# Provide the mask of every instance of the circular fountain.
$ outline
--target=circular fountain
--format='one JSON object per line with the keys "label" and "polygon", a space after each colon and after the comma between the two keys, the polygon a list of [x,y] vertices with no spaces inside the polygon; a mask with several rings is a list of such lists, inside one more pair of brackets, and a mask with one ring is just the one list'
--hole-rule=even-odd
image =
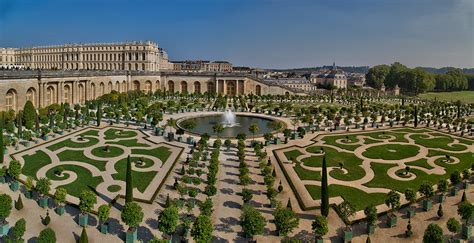
{"label": "circular fountain", "polygon": [[[228,109],[223,113],[219,113],[189,117],[178,120],[177,126],[188,132],[195,134],[204,134],[206,133],[212,136],[218,136],[214,133],[213,128],[216,124],[222,124],[224,128],[223,132],[219,134],[220,137],[233,138],[239,133],[243,133],[249,136],[253,135],[249,130],[250,124],[257,124],[259,129],[255,136],[261,136],[266,133],[271,133],[275,131],[269,124],[274,121],[277,121],[274,119],[250,114],[242,113],[237,114],[230,109]],[[188,130],[179,125],[184,121],[194,118],[196,125],[194,128]]]}

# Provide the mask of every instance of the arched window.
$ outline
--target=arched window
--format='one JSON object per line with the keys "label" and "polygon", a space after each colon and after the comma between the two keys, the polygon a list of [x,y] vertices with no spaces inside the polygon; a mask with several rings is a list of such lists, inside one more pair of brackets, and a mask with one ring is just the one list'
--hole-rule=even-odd
{"label": "arched window", "polygon": [[196,93],[200,94],[201,92],[201,86],[200,82],[196,81],[194,83],[194,93]]}
{"label": "arched window", "polygon": [[11,89],[7,92],[6,97],[6,110],[12,110],[16,111],[17,107],[17,94],[16,90],[12,89]]}
{"label": "arched window", "polygon": [[256,95],[261,95],[261,86],[260,85],[256,85],[255,92]]}
{"label": "arched window", "polygon": [[79,84],[78,86],[79,96],[79,103],[83,104],[84,102],[85,104],[85,92],[83,84]]}
{"label": "arched window", "polygon": [[175,92],[174,87],[174,83],[171,79],[169,82],[168,80],[168,90],[170,93],[174,93]]}
{"label": "arched window", "polygon": [[214,87],[214,83],[212,82],[208,82],[207,85],[207,92],[210,93],[214,93],[216,92]]}
{"label": "arched window", "polygon": [[133,90],[138,91],[140,90],[140,85],[139,81],[135,80],[133,83]]}
{"label": "arched window", "polygon": [[55,102],[56,100],[55,91],[54,87],[50,86],[49,86],[46,91],[46,103],[47,105],[51,105],[57,102]]}
{"label": "arched window", "polygon": [[113,86],[112,82],[109,82],[108,85],[107,92],[109,93],[113,90]]}
{"label": "arched window", "polygon": [[99,86],[100,90],[100,96],[104,95],[105,93],[105,87],[104,83],[100,83],[100,88]]}
{"label": "arched window", "polygon": [[27,90],[26,97],[26,101],[31,101],[34,106],[36,106],[36,90],[34,88],[30,88]]}
{"label": "arched window", "polygon": [[68,103],[72,100],[70,99],[71,93],[69,85],[65,85],[63,89],[63,95],[64,93],[63,99],[64,103]]}
{"label": "arched window", "polygon": [[92,83],[91,86],[91,98],[94,99],[96,98],[96,87],[94,83]]}
{"label": "arched window", "polygon": [[187,86],[187,82],[186,81],[182,81],[181,84],[181,93],[187,93],[188,91]]}
{"label": "arched window", "polygon": [[147,93],[151,93],[152,91],[152,85],[151,80],[150,82],[149,80],[145,82],[145,92]]}

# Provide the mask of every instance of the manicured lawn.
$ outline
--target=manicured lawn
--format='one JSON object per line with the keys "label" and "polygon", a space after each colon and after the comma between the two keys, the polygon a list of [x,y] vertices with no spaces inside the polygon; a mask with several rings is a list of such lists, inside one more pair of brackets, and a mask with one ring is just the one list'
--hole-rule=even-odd
{"label": "manicured lawn", "polygon": [[65,150],[57,155],[61,162],[62,161],[72,161],[83,162],[92,165],[96,167],[101,171],[105,171],[106,161],[100,161],[89,158],[88,157],[84,155],[83,151],[77,150]]}
{"label": "manicured lawn", "polygon": [[416,166],[428,169],[432,169],[434,168],[427,163],[427,159],[421,159],[414,161],[405,163],[406,165],[411,166]]}
{"label": "manicured lawn", "polygon": [[22,169],[22,173],[27,176],[30,176],[36,179],[38,179],[36,175],[37,171],[48,164],[52,163],[51,159],[47,154],[42,151],[37,151],[37,152],[31,155],[24,155],[23,158],[25,162],[25,163]]}
{"label": "manicured lawn", "polygon": [[391,139],[390,142],[408,142],[408,140],[404,138],[404,135],[407,133],[403,133],[388,131],[383,131],[379,132],[370,132],[365,135],[376,139],[387,139],[389,135],[390,136],[394,136],[395,138],[396,139]]}
{"label": "manicured lawn", "polygon": [[447,145],[455,140],[453,138],[446,135],[438,134],[432,134],[436,136],[436,137],[428,139],[426,135],[420,134],[414,134],[410,136],[410,137],[415,140],[415,143],[423,146],[429,148],[438,148],[446,150],[455,151],[462,151],[467,149],[467,147],[463,145],[459,144],[455,144],[451,146]]}
{"label": "manicured lawn", "polygon": [[[132,170],[132,176],[133,186],[139,190],[140,192],[144,192],[157,173],[156,171],[141,172],[135,171]],[[116,163],[115,166],[117,173],[112,175],[112,177],[116,180],[126,181],[125,180],[126,176],[127,158],[124,158]],[[138,160],[138,158],[134,157],[130,159],[132,162]],[[151,166],[152,164],[148,165]]]}
{"label": "manicured lawn", "polygon": [[294,169],[298,176],[301,180],[313,180],[320,181],[321,179],[321,172],[317,171],[313,171],[307,170],[298,165],[295,165]]}
{"label": "manicured lawn", "polygon": [[[322,141],[325,141],[325,144],[336,146],[343,149],[351,151],[361,146],[357,144],[348,144],[351,143],[358,142],[357,136],[364,135],[366,134],[362,133],[356,133],[358,134],[338,135],[331,135],[323,137]],[[377,143],[378,141],[369,138],[365,138],[367,139],[364,139],[364,144],[368,144]],[[340,142],[335,142],[340,139],[341,139]]]}
{"label": "manicured lawn", "polygon": [[91,129],[87,131],[81,134],[81,135],[88,136],[95,136],[95,137],[99,136],[99,130]]}
{"label": "manicured lawn", "polygon": [[164,147],[156,147],[158,148],[150,149],[151,150],[143,149],[132,149],[132,154],[136,155],[140,154],[153,156],[159,159],[164,163],[162,164],[166,163],[167,160],[171,154],[171,153],[168,148]]}
{"label": "manicured lawn", "polygon": [[[362,179],[365,173],[361,166],[362,160],[350,153],[340,152],[332,148],[323,146],[322,147],[324,150],[328,167],[339,167],[341,162],[343,164],[343,168],[345,168],[349,173],[345,174],[340,170],[334,170],[329,173],[334,178],[340,180],[348,181]],[[322,162],[323,156],[312,156],[301,160],[306,166],[315,167],[322,167]],[[314,146],[306,149],[306,151],[312,153],[319,152],[321,146]]]}
{"label": "manicured lawn", "polygon": [[[103,178],[99,176],[97,177],[93,177],[90,171],[85,168],[78,166],[65,164],[67,165],[60,165],[67,171],[74,171],[77,175],[77,179],[73,182],[63,186],[59,186],[66,189],[69,194],[76,197],[79,197],[80,193],[85,190],[91,190],[91,188],[95,189],[99,184],[103,182]],[[67,179],[69,176],[64,173],[64,177],[59,177],[55,175],[54,171],[56,171],[59,166],[56,166],[47,171],[46,176],[52,180],[57,180],[59,181]]]}
{"label": "manicured lawn", "polygon": [[[106,140],[110,140],[120,138],[131,138],[137,136],[137,132],[130,130],[125,130],[127,129],[122,130],[120,129],[110,128],[104,132],[105,138]],[[121,133],[118,133],[119,132]]]}
{"label": "manicured lawn", "polygon": [[419,147],[413,145],[405,144],[386,144],[382,145],[371,147],[367,149],[361,154],[368,158],[374,159],[393,160],[398,160],[412,157],[417,155],[420,149]]}
{"label": "manicured lawn", "polygon": [[52,150],[50,151],[55,151],[59,149],[64,147],[75,148],[85,148],[90,147],[98,143],[100,141],[96,138],[92,137],[85,137],[84,140],[84,142],[74,142],[70,139],[48,146],[47,149]]}
{"label": "manicured lawn", "polygon": [[138,139],[125,139],[127,140],[111,141],[105,143],[108,144],[115,144],[122,145],[128,147],[151,147],[147,144],[141,143],[138,142]]}
{"label": "manicured lawn", "polygon": [[[335,197],[340,196],[344,198],[344,200],[349,202],[357,211],[362,210],[369,205],[373,204],[374,205],[378,205],[383,204],[387,194],[381,193],[367,193],[361,190],[351,187],[344,186],[340,185],[329,185],[328,189],[329,191],[329,197]],[[306,188],[314,200],[319,200],[321,197],[321,187],[314,185],[305,185]]]}
{"label": "manicured lawn", "polygon": [[472,91],[457,91],[455,92],[432,92],[420,94],[419,97],[425,99],[435,100],[435,99],[439,101],[454,101],[461,100],[462,102],[469,103],[474,103],[474,92]]}
{"label": "manicured lawn", "polygon": [[296,150],[287,151],[289,152],[284,152],[285,157],[289,160],[287,161],[291,161],[299,156],[303,154],[304,153],[302,153],[298,150],[294,149]]}
{"label": "manicured lawn", "polygon": [[117,185],[111,185],[106,189],[110,192],[117,192],[121,190],[121,186]]}
{"label": "manicured lawn", "polygon": [[102,147],[98,147],[91,150],[91,154],[98,157],[106,158],[110,158],[119,156],[123,154],[124,154],[124,152],[121,148],[113,146],[100,146]]}

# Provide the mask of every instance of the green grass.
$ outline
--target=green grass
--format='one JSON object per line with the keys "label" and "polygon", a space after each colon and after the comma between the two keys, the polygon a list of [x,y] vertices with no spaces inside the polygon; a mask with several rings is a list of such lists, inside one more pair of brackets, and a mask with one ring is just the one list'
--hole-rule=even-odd
{"label": "green grass", "polygon": [[[369,205],[373,204],[374,205],[378,205],[383,204],[386,197],[386,193],[367,193],[361,190],[355,188],[339,185],[329,185],[328,189],[329,193],[329,197],[335,197],[339,196],[343,197],[345,201],[349,202],[357,211],[362,210]],[[319,200],[321,197],[321,190],[320,186],[312,185],[304,185],[314,200]]]}
{"label": "green grass", "polygon": [[79,142],[74,142],[70,139],[48,146],[47,149],[52,150],[50,151],[55,151],[59,149],[64,147],[75,148],[85,148],[90,147],[98,143],[100,141],[96,138],[90,137],[85,137],[86,142],[85,140],[83,143]]}
{"label": "green grass", "polygon": [[425,129],[419,128],[399,128],[392,130],[395,132],[412,133],[425,133],[430,131]]}
{"label": "green grass", "polygon": [[166,163],[167,160],[171,154],[171,150],[170,152],[169,149],[165,147],[157,147],[157,148],[146,150],[148,149],[132,149],[132,154],[133,154],[137,156],[139,155],[137,154],[148,155],[155,157],[159,159],[164,163],[162,164]]}
{"label": "green grass", "polygon": [[[348,181],[362,179],[365,175],[365,173],[361,166],[362,160],[354,155],[350,153],[340,152],[332,148],[323,146],[313,146],[306,149],[307,152],[314,153],[319,151],[321,147],[323,148],[325,153],[327,165],[329,167],[339,167],[339,164],[342,163],[344,168],[349,172],[345,174],[340,170],[334,170],[329,173],[334,178],[340,180]],[[304,159],[302,161],[306,166],[313,167],[322,167],[322,162],[323,156],[312,156]]]}
{"label": "green grass", "polygon": [[93,136],[98,137],[99,135],[99,130],[92,129],[90,130],[89,130],[81,134],[81,135],[88,136]]}
{"label": "green grass", "polygon": [[387,135],[393,136],[396,138],[394,139],[388,140],[391,142],[408,142],[408,140],[404,138],[404,135],[407,133],[400,133],[389,131],[382,131],[378,132],[372,132],[365,134],[364,135],[377,139],[384,139],[388,138],[383,136],[389,136]]}
{"label": "green grass", "polygon": [[111,141],[105,143],[108,144],[115,144],[122,145],[128,147],[150,147],[150,145],[138,142],[138,139],[125,139],[127,140]]}
{"label": "green grass", "polygon": [[106,161],[100,161],[92,159],[84,155],[83,151],[77,150],[65,150],[58,154],[57,155],[60,161],[74,161],[86,163],[94,166],[101,171],[105,171]]}
{"label": "green grass", "polygon": [[411,167],[410,172],[416,175],[415,179],[408,181],[402,181],[391,178],[387,173],[388,169],[397,166],[393,164],[388,164],[372,163],[370,167],[374,170],[375,176],[372,180],[365,184],[364,185],[368,187],[379,188],[384,188],[396,190],[402,193],[408,188],[411,188],[417,191],[419,187],[423,182],[427,182],[433,185],[437,183],[441,178],[449,177],[449,174],[441,176],[439,175],[429,175],[422,171]]}
{"label": "green grass", "polygon": [[[65,164],[67,165],[60,165],[67,171],[74,171],[77,175],[77,179],[73,182],[59,187],[65,188],[70,195],[77,197],[79,197],[80,193],[85,190],[90,190],[90,188],[96,189],[99,184],[103,182],[103,178],[99,176],[97,177],[93,177],[90,171],[85,168],[78,166]],[[52,180],[56,180],[60,181],[68,178],[68,175],[61,177],[56,176],[54,172],[60,167],[58,166],[52,168],[46,172],[46,177]]]}
{"label": "green grass", "polygon": [[313,171],[307,170],[298,165],[295,165],[294,169],[298,176],[301,180],[313,180],[320,181],[321,179],[321,172],[317,171]]}
{"label": "green grass", "polygon": [[121,190],[121,186],[117,185],[109,185],[111,186],[107,187],[107,190],[110,192],[117,192]]}
{"label": "green grass", "polygon": [[462,102],[469,103],[474,103],[474,92],[470,91],[458,91],[454,92],[432,92],[421,94],[419,96],[420,98],[425,99],[433,100],[435,99],[441,101],[454,101],[461,100]]}
{"label": "green grass", "polygon": [[410,166],[416,166],[428,169],[433,169],[433,167],[428,164],[427,159],[421,159],[414,161],[405,163],[405,165]]}
{"label": "green grass", "polygon": [[458,153],[457,154],[453,153],[447,153],[439,151],[430,150],[428,154],[429,157],[433,156],[437,156],[442,155],[440,156],[450,155],[451,158],[455,157],[459,159],[460,161],[459,163],[455,164],[447,164],[439,160],[435,161],[435,165],[436,164],[445,168],[447,172],[448,176],[455,170],[462,171],[467,168],[471,168],[471,165],[474,161],[474,152]]}
{"label": "green grass", "polygon": [[[104,132],[105,138],[106,140],[110,140],[120,138],[131,138],[137,136],[137,132],[130,130],[124,130],[118,129],[110,128]],[[121,132],[120,134],[116,133],[120,131]]]}
{"label": "green grass", "polygon": [[294,149],[296,150],[292,150],[290,151],[284,152],[285,157],[289,160],[287,161],[292,161],[292,160],[297,158],[299,156],[303,154],[304,153],[302,153],[298,150]]}
{"label": "green grass", "polygon": [[30,176],[36,179],[38,179],[36,175],[37,171],[43,167],[51,163],[52,163],[51,159],[45,152],[41,151],[35,151],[37,152],[31,155],[24,155],[23,158],[25,162],[25,163],[22,169],[22,173],[27,176]]}
{"label": "green grass", "polygon": [[367,149],[361,154],[368,158],[374,159],[393,160],[398,160],[412,157],[417,155],[419,151],[419,147],[413,145],[405,144],[383,144],[385,145],[374,146]]}
{"label": "green grass", "polygon": [[121,148],[113,146],[108,146],[108,152],[104,150],[107,146],[100,146],[102,147],[98,147],[91,150],[91,154],[98,157],[106,158],[110,158],[119,156],[123,154],[124,154],[124,152]]}
{"label": "green grass", "polygon": [[423,146],[429,148],[438,148],[451,151],[462,151],[467,149],[467,147],[463,145],[459,144],[455,144],[451,146],[447,145],[455,140],[451,137],[446,135],[436,134],[434,138],[429,139],[425,136],[427,135],[419,134],[414,134],[410,136],[410,137],[415,140],[415,143]]}
{"label": "green grass", "polygon": [[[322,138],[323,141],[325,141],[325,144],[331,145],[347,150],[352,151],[361,146],[358,144],[348,144],[351,143],[358,142],[357,136],[362,135],[367,135],[358,133],[357,134],[339,135],[329,135]],[[377,141],[369,138],[365,138],[364,144],[371,144],[379,142]],[[336,142],[336,140],[338,140],[341,139],[340,143]],[[347,138],[349,141],[345,142]]]}
{"label": "green grass", "polygon": [[[132,170],[132,176],[133,186],[139,190],[140,192],[144,192],[152,180],[153,180],[157,173],[156,171],[141,172],[135,171]],[[112,175],[113,179],[118,180],[125,181],[126,176],[127,158],[125,158],[120,160],[115,164],[115,168],[117,172],[117,173]],[[135,161],[139,158],[132,158],[131,161]],[[150,166],[153,164],[149,165]]]}

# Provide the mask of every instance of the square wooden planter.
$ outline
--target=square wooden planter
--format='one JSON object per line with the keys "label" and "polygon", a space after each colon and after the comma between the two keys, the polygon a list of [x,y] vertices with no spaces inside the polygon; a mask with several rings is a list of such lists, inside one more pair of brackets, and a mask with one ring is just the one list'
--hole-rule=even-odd
{"label": "square wooden planter", "polygon": [[126,241],[124,242],[129,243],[134,243],[137,239],[137,230],[135,229],[132,231],[127,231],[126,234]]}
{"label": "square wooden planter", "polygon": [[409,207],[407,211],[407,215],[409,219],[410,218],[414,217],[416,213],[415,208],[411,207]]}
{"label": "square wooden planter", "polygon": [[461,233],[461,234],[463,238],[463,239],[468,240],[471,238],[472,234],[472,226],[469,224],[462,224]]}
{"label": "square wooden planter", "polygon": [[16,191],[19,189],[19,182],[15,180],[11,182],[10,185],[10,189],[15,192]]}
{"label": "square wooden planter", "polygon": [[10,228],[8,223],[0,225],[0,236],[3,236],[8,235],[9,230]]}
{"label": "square wooden planter", "polygon": [[104,234],[107,234],[109,229],[108,223],[104,223],[106,224],[101,224],[100,227],[100,232]]}
{"label": "square wooden planter", "polygon": [[367,225],[367,234],[369,235],[374,234],[375,230],[375,225]]}
{"label": "square wooden planter", "polygon": [[88,224],[88,216],[90,215],[86,214],[80,214],[79,217],[79,225],[83,227],[87,226]]}
{"label": "square wooden planter", "polygon": [[424,201],[423,199],[423,207],[424,211],[428,211],[431,210],[432,206],[432,201],[430,200],[425,199]]}
{"label": "square wooden planter", "polygon": [[347,230],[348,229],[344,230],[344,242],[348,242],[352,241],[353,235],[353,234],[352,230],[349,229]]}
{"label": "square wooden planter", "polygon": [[48,198],[46,197],[42,198],[40,198],[38,199],[38,203],[40,207],[44,208],[48,207]]}
{"label": "square wooden planter", "polygon": [[388,227],[390,227],[391,228],[396,226],[397,222],[397,217],[394,215],[388,215],[388,219],[387,223]]}
{"label": "square wooden planter", "polygon": [[62,206],[58,207],[55,209],[55,210],[58,215],[62,216],[65,212],[65,208]]}

